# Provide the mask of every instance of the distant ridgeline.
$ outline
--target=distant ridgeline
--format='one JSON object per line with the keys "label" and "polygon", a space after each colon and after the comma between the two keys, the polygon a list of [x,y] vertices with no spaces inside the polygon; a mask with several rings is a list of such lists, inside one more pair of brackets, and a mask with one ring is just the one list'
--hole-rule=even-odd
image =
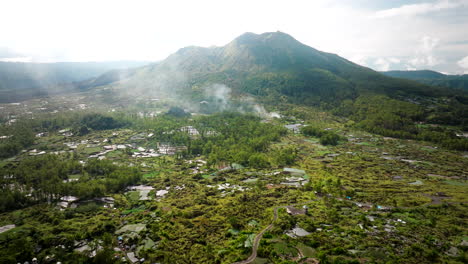
{"label": "distant ridgeline", "polygon": [[369,131],[388,136],[426,140],[440,143],[450,148],[467,149],[466,139],[458,138],[453,131],[448,131],[442,126],[425,126],[426,123],[431,124],[456,126],[466,130],[468,126],[468,97],[465,91],[425,85],[411,80],[390,77],[349,61],[334,54],[322,52],[301,43],[285,33],[275,32],[261,34],[245,33],[222,47],[184,47],[160,63],[142,67],[127,75],[125,80],[112,84],[123,94],[146,97],[150,95],[175,97],[206,105],[214,102],[206,101],[210,96],[222,102],[224,99],[218,95],[226,93],[223,89],[213,89],[214,85],[218,87],[227,86],[229,91],[231,97],[253,96],[258,102],[278,106],[284,103],[318,107],[351,119],[359,126]]}
{"label": "distant ridgeline", "polygon": [[[59,93],[77,91],[89,87],[91,83],[95,86],[110,83],[109,79],[119,76],[124,73],[126,68],[133,67],[138,67],[146,64],[149,62],[125,61],[119,62],[71,62],[49,63],[33,63],[11,62],[0,62],[0,103],[27,100],[36,97]],[[100,76],[99,80],[93,78]],[[117,81],[117,78],[112,81]]]}
{"label": "distant ridgeline", "polygon": [[416,70],[414,71],[393,71],[381,72],[384,74],[391,77],[408,79],[418,81],[418,82],[434,86],[445,87],[459,89],[468,90],[468,74],[460,75],[448,75],[433,71],[427,70]]}

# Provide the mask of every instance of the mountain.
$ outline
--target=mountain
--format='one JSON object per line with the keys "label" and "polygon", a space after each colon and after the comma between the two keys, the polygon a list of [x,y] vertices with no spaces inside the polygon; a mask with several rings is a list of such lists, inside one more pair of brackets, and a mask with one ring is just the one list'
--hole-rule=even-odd
{"label": "mountain", "polygon": [[117,81],[96,89],[102,93],[94,98],[101,98],[108,102],[120,103],[138,99],[159,98],[169,98],[175,103],[193,110],[208,113],[221,110],[237,110],[242,102],[254,100],[272,108],[289,110],[298,106],[309,107],[317,107],[348,119],[358,126],[368,131],[387,136],[418,139],[443,143],[452,148],[463,149],[468,148],[468,143],[459,141],[455,135],[423,128],[417,124],[426,123],[459,126],[466,130],[468,126],[468,94],[461,90],[430,86],[411,80],[390,77],[347,60],[337,55],[320,51],[301,43],[289,35],[281,32],[269,32],[261,34],[245,33],[224,46],[207,48],[194,46],[182,48],[159,63],[141,67]]}
{"label": "mountain", "polygon": [[460,89],[468,90],[468,74],[462,75],[448,75],[433,71],[427,70],[421,70],[417,71],[392,71],[382,72],[383,74],[391,77],[408,79],[417,81],[421,83],[427,84],[432,86],[445,87]]}
{"label": "mountain", "polygon": [[455,92],[444,89],[431,87],[412,81],[389,77],[365,67],[353,63],[337,55],[320,51],[301,43],[289,35],[281,32],[269,32],[264,34],[245,33],[224,46],[207,48],[199,47],[190,47],[182,48],[159,63],[146,66],[139,69],[123,81],[116,83],[117,87],[132,94],[152,94],[156,96],[183,96],[196,100],[201,99],[205,96],[204,89],[215,83],[219,83],[229,86],[234,94],[247,94],[275,100],[279,97],[284,96],[291,102],[309,105],[331,105],[336,106],[346,99],[354,100],[364,94],[379,94],[400,99],[410,96],[444,96]]}
{"label": "mountain", "polygon": [[96,77],[110,70],[117,69],[122,69],[141,66],[149,62],[129,61],[117,61],[115,62],[69,62],[47,63],[33,63],[11,62],[0,62],[0,101],[3,102],[22,100],[41,95],[45,95],[62,91],[70,91],[76,87],[71,82],[77,82]]}

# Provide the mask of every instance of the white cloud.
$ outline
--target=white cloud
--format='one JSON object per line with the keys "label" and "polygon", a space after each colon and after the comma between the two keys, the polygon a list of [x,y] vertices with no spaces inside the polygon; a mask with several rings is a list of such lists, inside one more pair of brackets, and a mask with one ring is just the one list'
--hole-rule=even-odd
{"label": "white cloud", "polygon": [[397,58],[391,58],[393,57],[387,59],[392,63],[396,64],[401,62],[401,60]]}
{"label": "white cloud", "polygon": [[376,66],[377,64],[377,70],[382,71],[388,71],[390,68],[390,62],[387,60],[383,58],[378,58],[374,63]]}
{"label": "white cloud", "polygon": [[3,62],[31,62],[34,60],[30,57],[13,57],[11,58],[0,58],[0,61]]}
{"label": "white cloud", "polygon": [[443,60],[437,57],[435,53],[438,47],[439,47],[440,39],[438,38],[428,36],[424,36],[419,40],[419,44],[416,49],[415,54],[412,58],[408,60],[408,63],[412,65],[412,67],[419,68],[419,69],[424,68],[433,67],[443,62]]}
{"label": "white cloud", "polygon": [[424,56],[421,56],[410,59],[409,62],[412,65],[418,68],[425,67],[432,67],[437,65],[441,63],[441,61],[432,55],[428,55]]}
{"label": "white cloud", "polygon": [[368,57],[364,55],[358,54],[353,56],[352,56],[349,60],[355,63],[363,66],[367,66],[367,63]]}
{"label": "white cloud", "polygon": [[421,39],[421,44],[422,42],[421,48],[422,48],[421,52],[426,53],[431,53],[439,44],[440,40],[439,38],[435,38],[428,36],[423,36]]}
{"label": "white cloud", "polygon": [[401,60],[397,58],[393,57],[380,57],[382,58],[378,58],[373,61],[373,66],[379,71],[387,71],[392,70],[399,67],[395,67],[398,66],[401,62]]}
{"label": "white cloud", "polygon": [[468,70],[468,56],[467,56],[463,58],[457,62],[458,65],[463,68]]}
{"label": "white cloud", "polygon": [[410,16],[419,15],[446,9],[450,9],[463,7],[468,6],[468,1],[464,0],[440,0],[433,3],[425,3],[404,5],[399,7],[383,10],[378,11],[371,17],[378,18],[386,18],[398,16]]}

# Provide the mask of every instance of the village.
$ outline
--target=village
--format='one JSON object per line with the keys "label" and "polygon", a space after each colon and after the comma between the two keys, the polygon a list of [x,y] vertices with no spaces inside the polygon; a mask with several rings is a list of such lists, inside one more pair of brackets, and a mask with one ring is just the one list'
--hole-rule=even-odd
{"label": "village", "polygon": [[[281,136],[274,140],[254,158],[235,157],[232,161],[224,160],[229,149],[237,151],[242,143],[227,141],[225,149],[218,149],[218,157],[206,152],[210,145],[199,146],[193,143],[216,140],[232,130],[250,133],[229,125],[200,127],[192,118],[204,118],[204,124],[209,122],[209,115],[168,122],[159,110],[154,110],[149,114],[136,114],[139,120],[165,120],[166,124],[153,128],[145,123],[113,129],[94,130],[82,135],[73,125],[53,130],[37,130],[34,135],[34,143],[6,161],[16,165],[24,160],[52,156],[59,158],[71,157],[81,166],[85,167],[99,162],[109,162],[112,166],[133,168],[142,176],[136,183],[126,185],[117,192],[101,192],[86,199],[75,195],[62,195],[50,202],[47,212],[57,217],[57,228],[67,235],[57,240],[52,240],[29,256],[29,264],[35,259],[39,263],[63,262],[62,255],[75,256],[82,260],[95,259],[108,252],[117,263],[163,263],[167,257],[181,262],[184,257],[169,253],[176,249],[183,250],[199,263],[214,257],[218,263],[230,263],[247,259],[254,250],[257,257],[254,263],[269,263],[270,259],[315,263],[322,261],[320,252],[328,252],[338,258],[354,258],[375,259],[383,254],[397,254],[406,250],[407,245],[433,233],[432,229],[425,227],[429,221],[425,215],[431,215],[434,223],[446,223],[446,218],[460,219],[456,212],[466,207],[467,153],[446,150],[437,146],[414,141],[378,136],[328,121],[300,119],[293,116],[277,115],[272,118],[252,119],[255,126],[275,127]],[[436,246],[440,247],[442,258],[456,259],[463,255],[468,241],[463,233],[438,238]],[[5,213],[0,216],[0,245],[21,232],[32,233],[35,229],[16,219],[13,214]],[[64,187],[84,184],[91,179],[97,183],[103,176],[93,176],[79,168],[60,180]],[[325,145],[319,137],[305,135],[302,128],[318,125],[323,132],[340,135],[336,145]],[[25,104],[4,106],[12,113],[4,119],[8,123],[16,123],[15,118],[31,114]],[[216,249],[210,253],[199,253],[200,237]],[[61,108],[49,108],[44,101],[36,101],[36,105],[54,115],[60,114]],[[49,230],[51,223],[25,216],[42,230]],[[377,245],[386,239],[392,243],[393,251]],[[88,105],[78,102],[74,108],[86,111]],[[32,209],[25,208],[23,214],[34,215]],[[415,228],[420,233],[416,239],[411,234]],[[27,195],[33,196],[36,190],[30,188]],[[0,140],[8,140],[11,135],[4,134]],[[443,205],[447,213],[437,212]],[[4,180],[15,180],[12,176]]]}

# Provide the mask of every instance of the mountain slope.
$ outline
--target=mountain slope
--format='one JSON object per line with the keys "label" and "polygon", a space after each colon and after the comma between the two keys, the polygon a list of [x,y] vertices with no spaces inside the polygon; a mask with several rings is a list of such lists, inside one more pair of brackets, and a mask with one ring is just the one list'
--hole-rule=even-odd
{"label": "mountain slope", "polygon": [[[271,32],[260,34],[246,33],[222,47],[184,47],[159,63],[139,68],[125,79],[105,86],[101,98],[108,97],[111,91],[115,92],[114,102],[125,100],[155,98],[171,98],[176,103],[199,111],[212,112],[217,110],[238,109],[239,101],[226,108],[226,100],[234,98],[241,100],[247,96],[275,108],[290,109],[297,105],[314,106],[352,120],[358,126],[366,130],[387,136],[419,139],[437,142],[452,148],[468,149],[468,140],[460,140],[452,133],[446,133],[442,130],[423,129],[417,124],[424,123],[432,123],[468,127],[468,94],[460,90],[429,86],[415,81],[390,77],[351,62],[336,55],[316,50],[301,43],[285,33],[277,32]],[[203,108],[198,102],[203,102]]]}
{"label": "mountain slope", "polygon": [[401,98],[409,96],[444,96],[452,92],[420,84],[416,82],[388,77],[370,69],[353,63],[334,54],[319,51],[303,44],[283,32],[270,32],[261,34],[245,33],[224,46],[207,48],[197,47],[190,47],[182,48],[157,65],[149,65],[138,70],[128,79],[119,83],[121,90],[127,90],[134,94],[152,94],[162,96],[183,96],[199,99],[203,97],[199,90],[214,83],[221,83],[227,85],[233,89],[233,93],[246,93],[258,96],[285,96],[293,102],[319,105],[328,104],[339,105],[341,101],[348,99],[355,100],[359,95],[370,94],[381,94],[396,98]]}
{"label": "mountain slope", "polygon": [[460,89],[468,90],[468,74],[462,75],[448,75],[433,71],[427,70],[422,70],[420,71],[392,71],[382,72],[383,74],[391,77],[408,79],[417,81],[421,83],[433,86],[446,87]]}

